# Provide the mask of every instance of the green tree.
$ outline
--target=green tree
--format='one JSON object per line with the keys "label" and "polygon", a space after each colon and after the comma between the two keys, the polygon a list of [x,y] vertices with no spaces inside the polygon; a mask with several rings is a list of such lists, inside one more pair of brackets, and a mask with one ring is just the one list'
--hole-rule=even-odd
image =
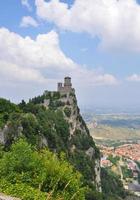
{"label": "green tree", "polygon": [[9,101],[5,99],[1,98],[0,99],[0,127],[3,128],[4,124],[8,121],[10,114],[14,112],[21,112],[21,111],[17,105],[12,103]]}
{"label": "green tree", "polygon": [[[3,156],[0,159],[0,192],[5,192],[8,194],[13,195],[20,198],[24,200],[32,200],[36,199],[45,200],[45,196],[53,200],[57,200],[60,198],[66,200],[77,200],[77,199],[81,200],[85,200],[85,190],[82,185],[80,173],[75,171],[73,167],[65,160],[65,156],[62,154],[59,159],[56,155],[45,149],[40,152],[34,151],[36,150],[23,139],[20,139],[19,141],[12,145],[10,152],[5,152]],[[24,195],[22,194],[24,190]]]}
{"label": "green tree", "polygon": [[120,177],[119,177],[110,170],[109,169],[101,168],[101,179],[102,189],[104,193],[108,196],[118,196],[124,198],[126,194],[125,189],[124,191],[123,185],[120,179]]}

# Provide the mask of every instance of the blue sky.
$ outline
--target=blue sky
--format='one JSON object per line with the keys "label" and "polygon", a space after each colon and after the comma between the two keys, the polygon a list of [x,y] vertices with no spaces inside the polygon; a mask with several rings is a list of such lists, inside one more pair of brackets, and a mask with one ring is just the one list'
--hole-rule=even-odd
{"label": "blue sky", "polygon": [[19,102],[23,98],[27,99],[42,93],[46,89],[55,90],[57,81],[63,80],[64,76],[70,75],[77,92],[78,100],[80,105],[101,106],[139,106],[140,92],[140,33],[140,1],[130,0],[125,1],[123,0],[118,1],[114,0],[65,0],[61,1],[57,0],[52,0],[48,1],[42,0],[6,0],[0,2],[0,51],[2,52],[0,56],[0,96],[8,98],[15,102]]}

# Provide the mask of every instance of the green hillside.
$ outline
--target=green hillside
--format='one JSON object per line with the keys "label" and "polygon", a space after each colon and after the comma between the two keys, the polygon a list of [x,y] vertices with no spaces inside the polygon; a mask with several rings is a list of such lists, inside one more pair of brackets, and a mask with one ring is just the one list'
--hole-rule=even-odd
{"label": "green hillside", "polygon": [[[97,169],[96,164],[100,159],[99,149],[97,148],[81,115],[78,107],[76,98],[74,94],[70,94],[69,101],[61,101],[66,97],[63,97],[58,93],[49,93],[35,98],[26,103],[23,100],[18,106],[6,100],[0,98],[0,111],[1,119],[0,117],[1,128],[0,132],[1,136],[0,138],[3,143],[1,146],[0,155],[0,192],[19,197],[24,200],[46,200],[78,200],[95,200],[112,199],[116,200],[119,196],[124,197],[125,193],[120,183],[119,178],[109,173],[103,173],[101,182],[97,181],[97,177],[100,176],[100,171]],[[106,176],[111,178],[110,179],[107,186],[111,188],[108,193],[106,187]],[[42,104],[46,98],[50,100],[49,105]],[[100,184],[102,186],[103,193],[99,192]],[[92,149],[92,154],[87,152]],[[5,139],[1,139],[3,134]]]}

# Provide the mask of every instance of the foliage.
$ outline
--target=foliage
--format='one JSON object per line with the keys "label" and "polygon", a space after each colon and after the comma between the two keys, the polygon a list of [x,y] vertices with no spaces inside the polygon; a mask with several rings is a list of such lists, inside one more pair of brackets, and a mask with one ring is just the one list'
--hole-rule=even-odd
{"label": "foliage", "polygon": [[[19,197],[22,199],[35,200],[45,200],[47,197],[47,200],[85,200],[83,199],[91,200],[102,199],[113,200],[115,195],[123,196],[123,192],[122,186],[117,177],[108,172],[102,172],[102,178],[103,191],[106,196],[103,195],[96,192],[93,182],[93,178],[95,178],[95,158],[100,158],[100,153],[89,133],[89,131],[80,113],[75,96],[73,99],[76,113],[78,111],[78,115],[77,120],[81,121],[81,129],[76,130],[73,136],[70,137],[69,127],[70,125],[65,119],[64,114],[69,117],[71,113],[69,106],[64,108],[64,113],[62,112],[62,106],[65,106],[65,103],[60,101],[60,93],[56,92],[52,93],[47,91],[41,96],[36,97],[32,99],[27,103],[24,100],[18,105],[13,104],[6,100],[0,99],[0,128],[6,123],[8,127],[7,137],[7,141],[6,145],[10,148],[11,144],[20,136],[27,139],[21,139],[12,146],[10,151],[5,152],[1,146],[0,151],[0,190],[5,193]],[[47,140],[48,147],[49,149],[58,153],[58,157],[54,154],[47,150],[41,150],[39,144],[42,136]],[[86,155],[86,151],[91,147],[93,147],[94,153],[93,159]],[[44,101],[44,99],[50,99],[50,104],[48,109],[41,105]],[[61,151],[65,152],[67,160],[74,166],[74,168],[66,161],[65,157],[61,155]],[[77,148],[72,152],[71,149],[73,145]],[[82,129],[86,130],[87,134],[83,134]],[[87,189],[83,188],[83,184]],[[118,192],[113,188],[117,188]]]}
{"label": "foliage", "polygon": [[98,192],[94,189],[95,190],[91,189],[88,189],[86,193],[86,200],[102,200],[103,198],[103,194],[99,192]]}
{"label": "foliage", "polygon": [[34,199],[39,200],[46,200],[47,194],[46,194],[42,192],[38,189],[36,189],[30,186],[25,183],[18,182],[15,184],[13,184],[4,179],[1,179],[0,182],[0,188],[1,186],[0,191],[1,191],[6,194],[9,195],[16,196],[14,197],[19,197],[24,200],[36,200]]}
{"label": "foliage", "polygon": [[23,133],[25,137],[26,135],[27,140],[32,144],[37,144],[37,142],[39,135],[39,124],[37,119],[35,115],[31,113],[26,113],[28,114],[24,114],[21,118],[21,125],[23,128]]}
{"label": "foliage", "polygon": [[79,120],[84,128],[85,128],[87,133],[89,134],[87,135],[90,135],[89,130],[84,120],[83,121],[83,117],[80,115],[80,111],[78,107],[78,113],[79,113],[77,117],[77,120]]}
{"label": "foliage", "polygon": [[62,111],[59,110],[55,111],[51,109],[46,110],[45,107],[31,103],[28,103],[24,108],[23,113],[12,113],[9,120],[8,125],[9,123],[9,131],[7,141],[8,139],[8,144],[11,144],[14,138],[19,136],[18,135],[18,130],[20,126],[23,128],[22,133],[27,139],[29,143],[33,144],[37,146],[39,145],[39,141],[41,137],[41,134],[45,136],[48,142],[49,148],[58,150],[56,151],[58,152],[62,150],[66,152],[69,135],[69,126],[65,119],[64,118]]}
{"label": "foliage", "polygon": [[81,172],[84,177],[85,180],[84,180],[87,185],[88,182],[90,185],[93,179],[94,174],[95,176],[94,172],[94,169],[95,165],[94,160],[90,160],[90,159],[83,151],[77,150],[76,151],[70,154],[70,162],[74,165],[77,170]]}
{"label": "foliage", "polygon": [[60,92],[53,92],[53,100],[54,100],[60,99],[60,95],[61,97]]}
{"label": "foliage", "polygon": [[50,108],[56,110],[58,107],[65,106],[65,103],[59,100],[53,101],[51,99],[49,106]]}
{"label": "foliage", "polygon": [[30,99],[29,103],[38,104],[43,103],[45,99],[50,99],[51,97],[51,92],[47,91],[45,91],[43,95],[40,95],[31,99]]}
{"label": "foliage", "polygon": [[101,180],[102,188],[103,192],[107,195],[114,196],[114,195],[124,198],[126,194],[123,188],[123,185],[120,179],[120,177],[119,177],[110,170],[109,169],[101,168]]}
{"label": "foliage", "polygon": [[61,94],[61,98],[66,98],[67,96],[67,94]]}
{"label": "foliage", "polygon": [[4,152],[4,146],[0,144],[0,160],[3,156]]}
{"label": "foliage", "polygon": [[[45,99],[56,100],[60,99],[60,93],[58,92],[51,92],[48,91],[44,92],[44,94],[33,98],[31,99],[30,99],[29,103],[38,104],[39,104],[43,103]],[[19,105],[21,106],[23,102],[20,104]]]}
{"label": "foliage", "polygon": [[129,168],[127,166],[123,166],[121,167],[123,176],[124,179],[129,178],[133,178],[133,174],[131,169],[127,169]]}
{"label": "foliage", "polygon": [[[140,172],[138,172],[138,182],[140,185]],[[140,170],[140,162],[136,162],[137,165]]]}
{"label": "foliage", "polygon": [[50,196],[50,199],[57,199],[61,198],[62,199],[69,200],[73,197],[74,200],[85,200],[84,196],[85,190],[82,186],[81,179],[81,175],[73,169],[73,168],[65,159],[63,155],[58,159],[56,155],[47,150],[43,150],[40,152],[35,151],[24,139],[20,139],[19,141],[12,145],[10,152],[5,152],[0,161],[0,191],[8,194],[17,196],[24,200],[31,200],[36,199],[45,200],[45,196]]}
{"label": "foliage", "polygon": [[20,112],[20,110],[18,106],[5,99],[1,98],[0,99],[0,127],[2,127],[3,129],[4,124],[8,121],[9,117],[10,114],[14,112]]}
{"label": "foliage", "polygon": [[95,145],[95,144],[91,136],[88,135],[84,133],[84,134],[80,131],[82,130],[76,129],[74,134],[73,135],[71,140],[71,144],[74,144],[78,149],[85,150],[90,149],[88,148],[93,147],[94,149]]}
{"label": "foliage", "polygon": [[5,99],[0,98],[0,113],[6,113],[4,112],[10,113],[15,112],[19,112],[19,110],[18,106]]}
{"label": "foliage", "polygon": [[113,155],[109,155],[108,157],[108,161],[109,159],[110,161],[113,165],[117,165],[117,164],[120,159],[120,157],[119,156],[115,156],[115,158]]}
{"label": "foliage", "polygon": [[26,104],[23,103],[19,104],[19,106],[22,110],[24,113],[32,113],[36,115],[39,111],[40,110],[45,110],[45,107],[42,105],[36,104],[30,101]]}
{"label": "foliage", "polygon": [[54,149],[55,149],[58,151],[62,150],[66,150],[67,148],[68,139],[70,134],[69,131],[69,127],[68,123],[64,119],[62,111],[59,111],[59,110],[55,112],[54,110],[48,110],[42,111],[40,110],[37,115],[36,117],[37,117],[40,128],[40,133],[41,133],[46,136],[46,137],[48,141],[49,148]]}
{"label": "foliage", "polygon": [[69,95],[75,98],[76,98],[75,93],[74,92],[70,92],[70,94]]}
{"label": "foliage", "polygon": [[138,182],[140,185],[140,172],[138,172]]}

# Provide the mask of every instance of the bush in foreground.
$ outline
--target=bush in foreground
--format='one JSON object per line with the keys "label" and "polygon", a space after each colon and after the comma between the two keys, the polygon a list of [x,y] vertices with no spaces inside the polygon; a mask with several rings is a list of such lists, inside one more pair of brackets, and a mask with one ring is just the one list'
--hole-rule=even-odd
{"label": "bush in foreground", "polygon": [[20,139],[19,141],[12,145],[10,152],[4,152],[2,158],[0,158],[0,191],[10,195],[15,195],[13,196],[19,197],[24,200],[35,200],[33,199],[43,200],[47,199],[52,200],[56,200],[60,199],[69,200],[71,199],[76,200],[85,200],[85,190],[82,186],[81,181],[81,177],[80,173],[76,172],[72,166],[65,160],[63,155],[59,156],[62,158],[58,159],[56,155],[52,153],[48,150],[43,150],[40,152],[35,151],[24,139]]}

